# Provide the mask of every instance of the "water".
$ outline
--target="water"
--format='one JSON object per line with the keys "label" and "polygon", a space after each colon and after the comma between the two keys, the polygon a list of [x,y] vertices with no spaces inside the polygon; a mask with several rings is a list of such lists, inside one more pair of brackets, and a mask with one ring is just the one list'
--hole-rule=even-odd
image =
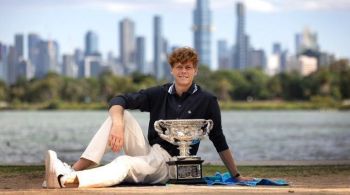
{"label": "water", "polygon": [[[350,160],[350,112],[331,111],[327,112],[313,111],[223,111],[222,115],[223,127],[227,141],[237,161],[304,160]],[[97,129],[108,115],[107,111],[2,111],[0,115],[0,164],[43,164],[44,152],[48,149],[53,149],[58,152],[59,157],[65,161],[70,162],[77,160]],[[220,159],[212,143],[207,139],[201,143],[198,155],[210,162],[216,162]],[[148,129],[148,113],[133,112],[144,130]],[[109,153],[103,160],[107,162],[116,157],[114,153]]]}

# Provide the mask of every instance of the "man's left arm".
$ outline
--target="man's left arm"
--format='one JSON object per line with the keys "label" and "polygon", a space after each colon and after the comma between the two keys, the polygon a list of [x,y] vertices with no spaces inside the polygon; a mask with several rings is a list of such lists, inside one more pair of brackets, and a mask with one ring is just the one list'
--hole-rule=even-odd
{"label": "man's left arm", "polygon": [[240,181],[250,180],[253,178],[243,177],[239,174],[239,173],[232,154],[227,144],[226,139],[223,133],[221,122],[221,114],[219,106],[216,97],[213,97],[213,99],[211,99],[209,104],[207,114],[208,112],[208,118],[213,120],[214,125],[212,130],[209,134],[209,138],[213,143],[221,158],[224,164],[229,171],[232,177],[236,177],[235,178]]}
{"label": "man's left arm", "polygon": [[220,157],[222,160],[224,164],[229,171],[232,177],[236,178],[239,181],[244,181],[251,180],[254,178],[246,177],[241,176],[239,172],[235,163],[235,161],[231,152],[230,149],[227,149],[220,152],[219,153]]}

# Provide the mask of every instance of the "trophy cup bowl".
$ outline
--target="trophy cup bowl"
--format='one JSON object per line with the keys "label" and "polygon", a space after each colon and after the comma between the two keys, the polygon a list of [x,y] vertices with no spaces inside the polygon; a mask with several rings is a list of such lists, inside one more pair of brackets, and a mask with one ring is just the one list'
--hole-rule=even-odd
{"label": "trophy cup bowl", "polygon": [[173,157],[167,162],[169,166],[169,183],[193,184],[200,183],[204,183],[202,176],[202,162],[201,158],[197,156],[191,156],[190,153],[191,145],[197,144],[202,139],[210,132],[213,127],[213,120],[197,119],[177,119],[175,120],[159,120],[154,123],[155,129],[160,137],[165,140],[173,144],[178,146],[180,156]]}

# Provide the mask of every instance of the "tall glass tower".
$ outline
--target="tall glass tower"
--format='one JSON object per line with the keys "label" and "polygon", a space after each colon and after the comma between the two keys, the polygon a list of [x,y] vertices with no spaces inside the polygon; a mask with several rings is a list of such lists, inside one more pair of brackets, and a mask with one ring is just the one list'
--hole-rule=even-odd
{"label": "tall glass tower", "polygon": [[41,39],[39,35],[32,33],[31,32],[28,36],[28,58],[35,68],[38,63],[39,49],[39,45],[41,41]]}
{"label": "tall glass tower", "polygon": [[143,73],[144,75],[146,72],[146,55],[145,50],[146,52],[145,45],[145,37],[141,36],[140,36],[136,38],[136,64],[139,72]]}
{"label": "tall glass tower", "polygon": [[136,48],[135,39],[135,26],[134,22],[130,19],[126,18],[119,22],[119,28],[120,36],[119,34],[120,42],[119,40],[120,52],[120,59],[121,63],[125,70],[125,73],[128,74],[136,70],[135,63],[135,46]]}
{"label": "tall glass tower", "polygon": [[157,79],[162,79],[164,76],[164,71],[162,55],[163,51],[163,47],[162,49],[163,43],[161,17],[159,16],[155,16],[154,19],[154,61],[153,61],[155,69],[155,75]]}
{"label": "tall glass tower", "polygon": [[245,15],[244,4],[240,2],[236,4],[237,23],[236,40],[235,56],[234,57],[235,61],[234,62],[234,68],[237,69],[242,69],[246,68],[247,64],[248,50],[248,36],[246,36],[245,31]]}
{"label": "tall glass tower", "polygon": [[85,55],[87,56],[92,55],[96,55],[98,52],[98,36],[95,32],[91,31],[88,31],[85,37]]}
{"label": "tall glass tower", "polygon": [[194,25],[193,24],[194,40],[194,46],[199,55],[200,61],[199,63],[202,65],[205,65],[209,67],[211,66],[211,32],[212,28],[211,23],[211,12],[209,8],[209,0],[197,0],[196,3],[196,7],[193,13]]}
{"label": "tall glass tower", "polygon": [[16,34],[15,37],[15,48],[18,60],[21,58],[22,60],[24,57],[24,38],[23,34]]}

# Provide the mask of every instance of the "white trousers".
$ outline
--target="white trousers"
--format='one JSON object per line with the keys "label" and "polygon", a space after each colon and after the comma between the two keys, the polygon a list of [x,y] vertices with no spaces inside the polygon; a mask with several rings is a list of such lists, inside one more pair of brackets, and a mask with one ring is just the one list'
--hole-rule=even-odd
{"label": "white trousers", "polygon": [[[79,182],[79,187],[105,187],[115,185],[124,181],[126,182],[143,183],[151,184],[158,183],[165,183],[168,179],[168,166],[165,162],[169,160],[170,156],[166,151],[157,144],[156,144],[151,147],[142,132],[141,128],[136,120],[129,112],[125,110],[124,115],[125,132],[124,135],[124,145],[123,147],[125,155],[120,156],[111,162],[103,166],[86,170],[76,172]],[[108,117],[94,136],[81,157],[92,161],[99,164],[105,152],[109,151],[108,140],[112,123],[111,118]]]}

